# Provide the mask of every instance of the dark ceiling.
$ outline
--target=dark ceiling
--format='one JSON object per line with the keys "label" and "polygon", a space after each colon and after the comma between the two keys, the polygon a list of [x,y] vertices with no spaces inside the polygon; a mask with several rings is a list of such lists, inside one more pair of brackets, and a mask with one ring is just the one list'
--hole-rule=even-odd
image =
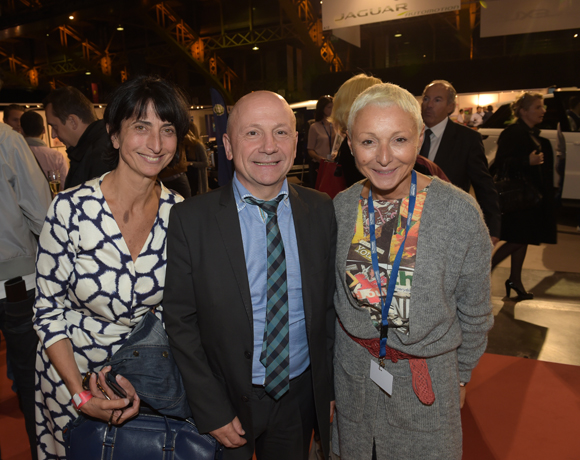
{"label": "dark ceiling", "polygon": [[[320,92],[331,93],[350,75],[361,71],[372,72],[385,79],[404,78],[412,73],[417,80],[439,78],[447,71],[475,87],[466,90],[478,90],[499,73],[494,67],[495,59],[504,67],[522,58],[531,60],[536,56],[565,56],[554,60],[567,67],[555,77],[577,70],[577,66],[567,62],[578,62],[580,39],[574,40],[570,31],[561,31],[479,39],[479,1],[463,0],[461,11],[366,25],[361,27],[361,48],[356,47],[336,38],[329,32],[321,32],[320,0],[173,0],[162,2],[155,0],[2,0],[0,8],[0,66],[5,76],[5,90],[0,93],[0,101],[37,102],[53,87],[72,85],[82,90],[96,102],[103,102],[112,89],[127,78],[144,73],[155,73],[176,82],[190,93],[192,104],[208,104],[210,86],[218,88],[229,102],[254,89],[268,89],[281,92],[291,101],[317,97]],[[522,75],[521,87],[534,87],[531,75]],[[539,65],[538,74],[557,70],[543,68]],[[463,69],[479,69],[465,77]]]}

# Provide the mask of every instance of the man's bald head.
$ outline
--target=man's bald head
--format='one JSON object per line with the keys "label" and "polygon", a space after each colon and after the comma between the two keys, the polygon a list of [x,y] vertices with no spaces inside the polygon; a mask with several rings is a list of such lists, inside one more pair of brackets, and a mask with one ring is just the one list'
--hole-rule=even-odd
{"label": "man's bald head", "polygon": [[227,129],[227,133],[231,135],[231,130],[240,112],[244,109],[247,104],[251,104],[255,101],[262,99],[271,99],[273,103],[282,102],[287,109],[294,121],[294,129],[296,126],[296,122],[295,115],[285,99],[283,97],[276,93],[268,91],[255,91],[244,96],[237,101],[232,110],[228,116]]}

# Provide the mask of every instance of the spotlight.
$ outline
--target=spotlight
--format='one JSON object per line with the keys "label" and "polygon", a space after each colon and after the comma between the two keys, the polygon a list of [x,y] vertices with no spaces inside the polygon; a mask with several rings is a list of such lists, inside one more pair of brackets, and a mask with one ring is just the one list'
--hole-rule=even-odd
{"label": "spotlight", "polygon": [[259,50],[259,47],[258,46],[255,46],[251,49],[255,51]]}
{"label": "spotlight", "polygon": [[70,15],[69,18],[70,20],[74,20],[74,16],[72,15]]}
{"label": "spotlight", "polygon": [[124,29],[122,25],[120,24],[119,24],[116,29],[118,31],[123,31]]}

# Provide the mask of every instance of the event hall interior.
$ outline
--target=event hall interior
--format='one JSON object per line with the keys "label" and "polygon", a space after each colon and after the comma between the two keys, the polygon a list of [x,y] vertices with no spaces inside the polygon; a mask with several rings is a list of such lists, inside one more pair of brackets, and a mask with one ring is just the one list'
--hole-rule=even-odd
{"label": "event hall interior", "polygon": [[[568,122],[569,105],[580,93],[580,4],[572,0],[29,0],[2,0],[0,7],[0,69],[5,83],[0,91],[0,112],[11,104],[39,112],[46,122],[43,100],[51,91],[70,85],[80,90],[91,102],[101,118],[110,94],[121,84],[139,75],[155,74],[178,85],[187,95],[191,121],[195,121],[212,160],[202,173],[209,178],[209,188],[217,188],[219,155],[212,90],[220,94],[229,110],[243,95],[263,89],[282,95],[295,110],[301,132],[297,157],[288,178],[291,183],[305,184],[312,165],[307,154],[307,126],[320,96],[334,95],[345,81],[361,72],[404,87],[421,102],[424,88],[435,79],[451,82],[459,96],[448,121],[457,123],[460,108],[465,112],[465,126],[481,133],[488,161],[494,161],[498,137],[509,117],[509,104],[525,89],[543,94],[548,113],[540,130],[552,142],[555,159],[558,139],[564,139],[565,191],[556,205],[557,244],[529,245],[521,278],[532,299],[505,294],[510,274],[510,258],[494,267],[490,283],[495,327],[489,332],[487,348],[467,388],[467,401],[461,412],[464,460],[563,459],[580,458],[580,437],[576,434],[580,423],[580,302],[580,132]],[[27,460],[31,458],[22,414],[7,376],[6,343],[3,337],[0,346],[0,447],[2,460]],[[470,121],[479,106],[492,106],[493,116],[475,128]],[[44,141],[64,154],[66,147],[51,136],[48,124]]]}

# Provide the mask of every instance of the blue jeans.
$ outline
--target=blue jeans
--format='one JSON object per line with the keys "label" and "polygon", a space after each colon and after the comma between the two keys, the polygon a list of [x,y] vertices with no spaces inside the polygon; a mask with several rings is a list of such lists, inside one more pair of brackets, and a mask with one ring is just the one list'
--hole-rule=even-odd
{"label": "blue jeans", "polygon": [[18,396],[20,408],[24,415],[26,429],[29,440],[33,460],[37,459],[35,428],[35,364],[38,339],[32,325],[32,309],[35,293],[34,289],[27,292],[28,299],[18,302],[7,302],[5,298],[0,300],[0,328],[6,340],[6,358],[11,362],[15,383],[18,389]]}

